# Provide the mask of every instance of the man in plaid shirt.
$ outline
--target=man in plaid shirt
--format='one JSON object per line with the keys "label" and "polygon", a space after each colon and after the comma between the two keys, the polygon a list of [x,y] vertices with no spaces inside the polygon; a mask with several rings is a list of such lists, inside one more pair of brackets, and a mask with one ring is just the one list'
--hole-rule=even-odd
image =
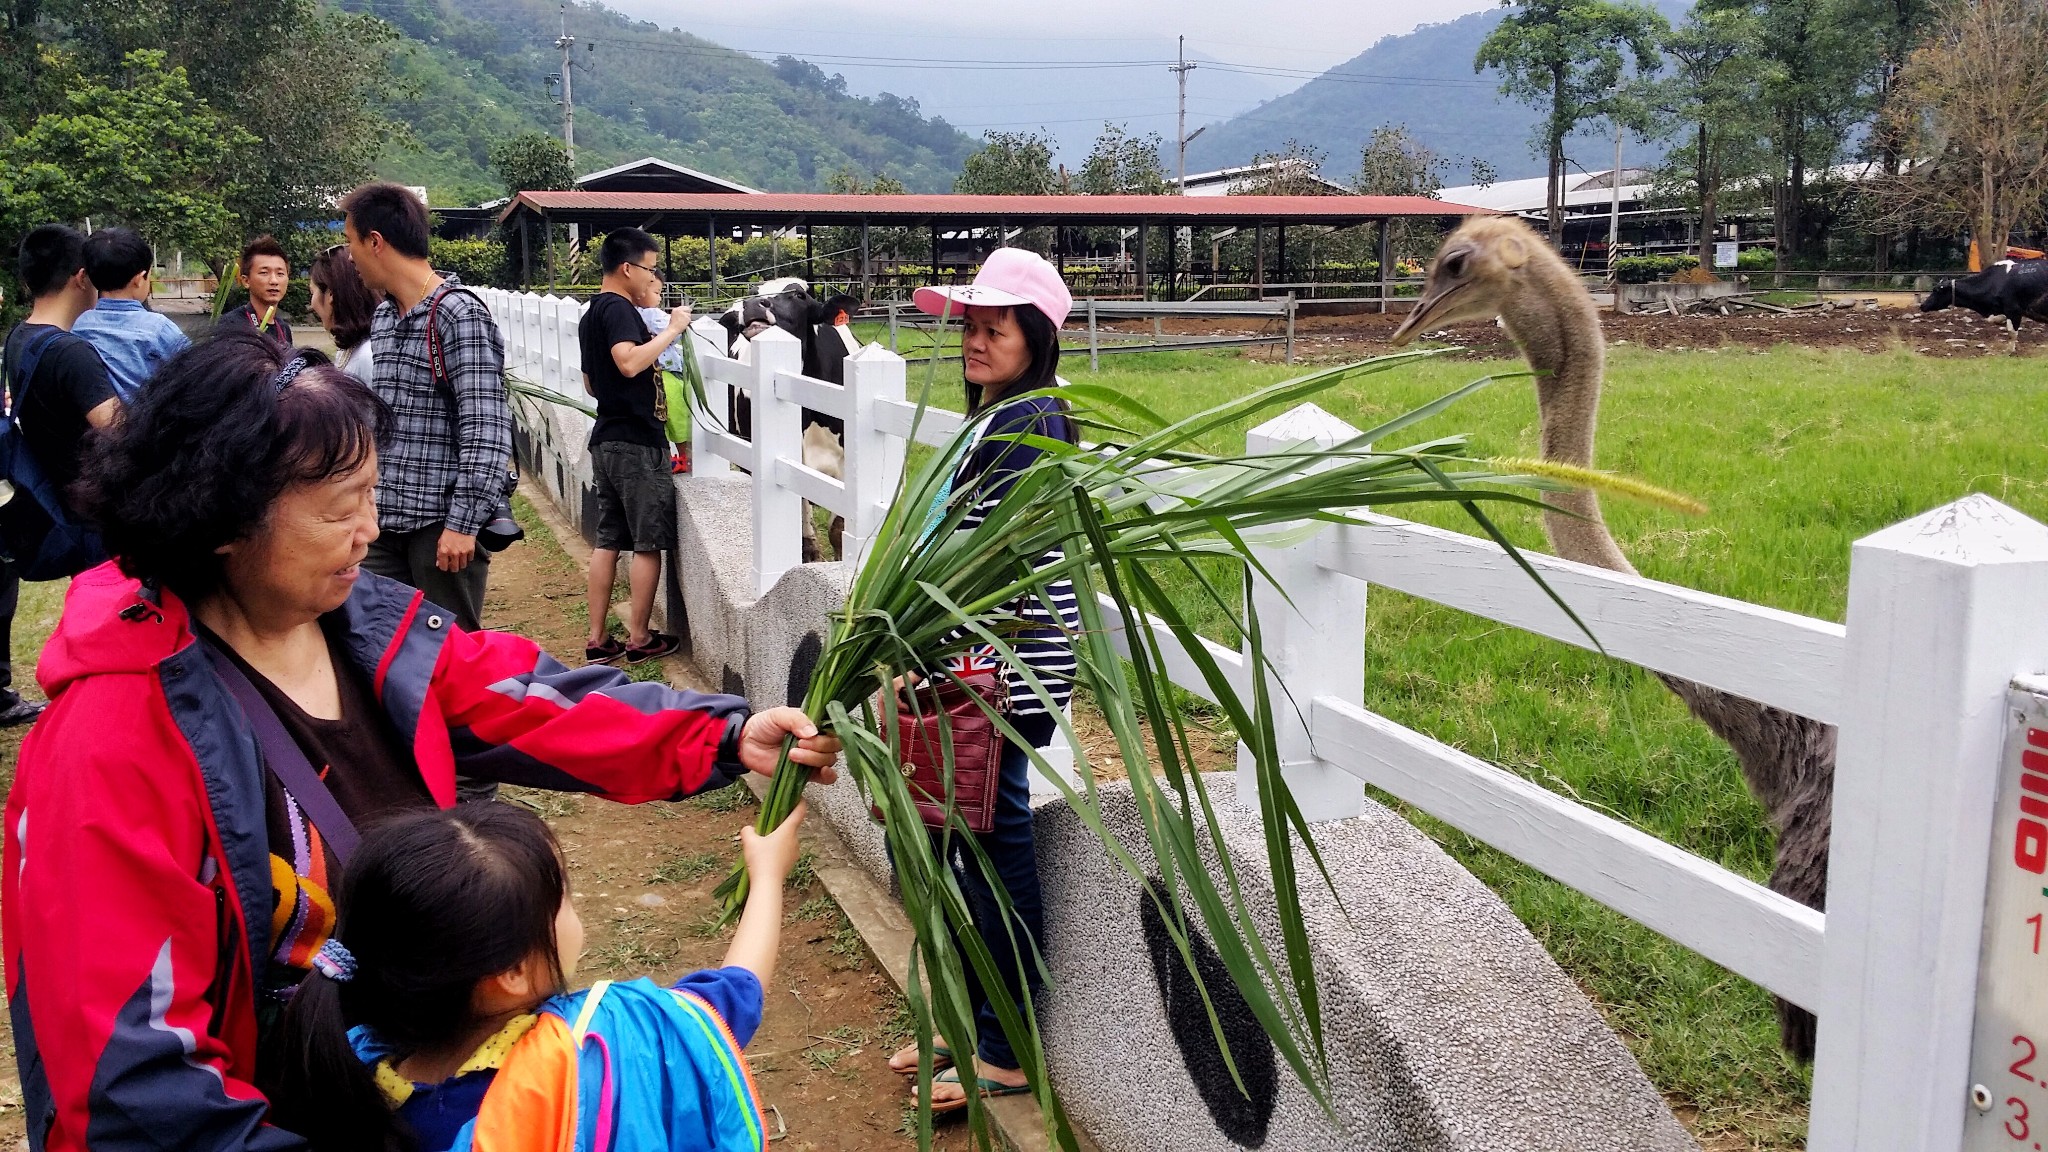
{"label": "man in plaid shirt", "polygon": [[364,562],[371,571],[417,586],[468,630],[478,630],[487,579],[488,552],[477,546],[477,535],[505,494],[512,443],[500,331],[483,303],[452,276],[437,275],[428,261],[428,219],[425,205],[409,189],[390,183],[371,183],[355,189],[343,201],[344,231],[353,261],[366,286],[384,298],[373,319],[374,389],[393,410],[379,458],[378,511],[380,532]]}

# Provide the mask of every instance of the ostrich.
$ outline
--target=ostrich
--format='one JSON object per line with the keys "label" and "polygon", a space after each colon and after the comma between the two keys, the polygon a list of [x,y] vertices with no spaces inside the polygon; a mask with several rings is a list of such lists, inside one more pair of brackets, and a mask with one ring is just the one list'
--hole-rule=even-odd
{"label": "ostrich", "polygon": [[[1498,317],[1535,371],[1543,458],[1573,465],[1593,467],[1599,395],[1603,377],[1604,337],[1589,295],[1563,258],[1521,221],[1512,217],[1480,217],[1459,227],[1440,247],[1419,302],[1391,339],[1398,347],[1423,329]],[[1699,684],[1660,673],[1660,678],[1708,728],[1733,749],[1751,792],[1763,806],[1778,836],[1770,888],[1815,909],[1824,908],[1837,730],[1833,726]],[[1636,572],[1605,526],[1596,493],[1585,490],[1546,494],[1542,525],[1554,551],[1560,557],[1625,573]],[[1782,1041],[1800,1060],[1812,1059],[1815,1020],[1806,1010],[1778,1001]]]}

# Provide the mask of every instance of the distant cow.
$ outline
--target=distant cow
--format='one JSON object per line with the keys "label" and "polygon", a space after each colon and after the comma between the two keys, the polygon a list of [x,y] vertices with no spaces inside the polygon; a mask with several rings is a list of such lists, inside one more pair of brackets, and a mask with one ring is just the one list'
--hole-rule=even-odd
{"label": "distant cow", "polygon": [[[772,326],[781,328],[797,338],[802,346],[802,374],[813,378],[843,385],[845,359],[859,347],[849,328],[850,313],[860,304],[857,298],[842,294],[819,299],[802,279],[791,277],[763,282],[754,295],[737,300],[717,319],[727,333],[727,355],[737,355],[744,341],[750,341]],[[803,437],[801,458],[806,466],[836,479],[842,477],[844,420],[805,408],[802,413]],[[751,400],[736,389],[729,394],[727,419],[730,432],[743,438],[751,438]],[[821,554],[806,504],[803,545],[805,561],[817,559]],[[844,517],[834,516],[828,535],[834,552],[842,555]]]}
{"label": "distant cow", "polygon": [[1921,311],[1929,312],[1957,306],[1972,310],[1983,316],[2002,315],[2007,319],[2013,352],[2017,353],[2019,324],[2025,319],[2048,324],[2048,259],[2006,260],[1996,262],[1984,271],[1966,277],[1941,281],[1921,304]]}
{"label": "distant cow", "polygon": [[[844,360],[859,347],[847,326],[850,314],[860,304],[856,297],[842,294],[819,299],[801,278],[789,277],[762,283],[754,295],[737,300],[718,320],[728,333],[728,354],[735,354],[741,337],[751,340],[772,325],[795,335],[802,345],[802,374],[833,383],[844,383]],[[751,403],[743,394],[733,392],[728,411],[731,432],[742,437],[750,437]],[[843,420],[805,409],[804,425],[820,424],[836,437],[843,437]]]}

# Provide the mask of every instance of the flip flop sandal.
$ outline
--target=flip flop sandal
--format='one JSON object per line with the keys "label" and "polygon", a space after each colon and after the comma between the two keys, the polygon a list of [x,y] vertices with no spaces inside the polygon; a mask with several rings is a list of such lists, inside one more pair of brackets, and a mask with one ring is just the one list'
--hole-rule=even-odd
{"label": "flip flop sandal", "polygon": [[[933,1063],[935,1072],[942,1071],[953,1066],[953,1054],[948,1046],[934,1043]],[[908,1078],[915,1078],[918,1074],[918,1068],[915,1063],[907,1068],[900,1068],[890,1065],[890,1070]]]}
{"label": "flip flop sandal", "polygon": [[615,636],[607,635],[602,645],[586,645],[586,664],[594,664],[611,665],[627,655],[627,649]]}
{"label": "flip flop sandal", "polygon": [[[984,1100],[995,1097],[1026,1094],[1031,1091],[1029,1085],[1012,1085],[985,1077],[977,1077],[980,1095]],[[966,1109],[969,1099],[964,1095],[956,1100],[933,1101],[932,1108],[934,1116],[943,1115]],[[934,1077],[934,1083],[962,1084],[959,1071],[956,1066]]]}

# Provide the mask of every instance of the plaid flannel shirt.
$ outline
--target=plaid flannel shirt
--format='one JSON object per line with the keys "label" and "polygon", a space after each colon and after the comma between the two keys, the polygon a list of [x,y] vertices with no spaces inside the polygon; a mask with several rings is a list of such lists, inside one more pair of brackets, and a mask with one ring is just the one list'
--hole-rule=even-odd
{"label": "plaid flannel shirt", "polygon": [[378,305],[372,325],[374,389],[392,409],[392,421],[379,457],[380,475],[377,493],[380,530],[395,532],[411,531],[437,524],[464,535],[476,535],[503,496],[513,446],[501,332],[484,304],[448,274],[435,318],[444,379],[435,380],[430,363],[426,323],[433,292],[402,315],[389,298]]}

